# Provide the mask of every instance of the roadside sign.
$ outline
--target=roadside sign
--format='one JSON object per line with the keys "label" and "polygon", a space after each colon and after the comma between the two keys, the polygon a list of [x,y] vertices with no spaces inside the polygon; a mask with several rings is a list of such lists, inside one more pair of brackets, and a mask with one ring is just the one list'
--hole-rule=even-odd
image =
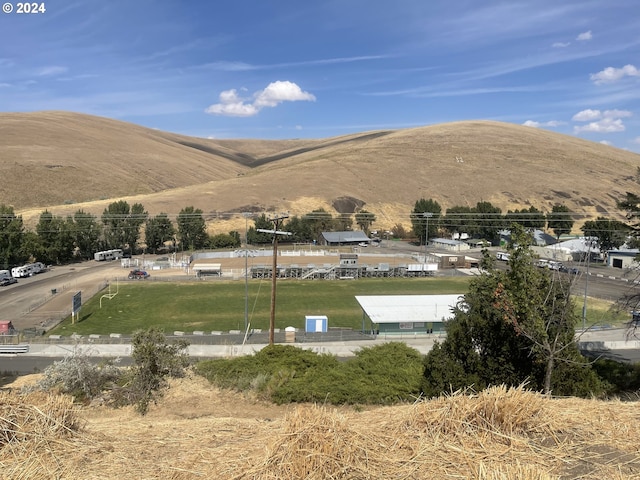
{"label": "roadside sign", "polygon": [[80,310],[81,304],[81,293],[80,291],[76,293],[75,293],[73,297],[72,304],[72,314],[74,315]]}

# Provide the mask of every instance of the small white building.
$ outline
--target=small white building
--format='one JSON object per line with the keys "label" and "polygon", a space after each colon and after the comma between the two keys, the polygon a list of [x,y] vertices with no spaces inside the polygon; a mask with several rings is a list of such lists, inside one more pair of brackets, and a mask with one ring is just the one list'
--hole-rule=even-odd
{"label": "small white building", "polygon": [[434,248],[444,249],[452,251],[461,251],[468,250],[471,248],[469,244],[463,241],[459,240],[450,239],[442,238],[435,238],[428,241]]}
{"label": "small white building", "polygon": [[370,321],[372,330],[376,330],[380,333],[399,334],[431,333],[444,331],[444,322],[453,316],[452,310],[463,297],[463,294],[454,294],[452,295],[364,295],[355,297],[363,311],[363,330],[365,330],[365,318]]}
{"label": "small white building", "polygon": [[630,268],[635,268],[639,267],[638,257],[640,254],[640,250],[636,249],[626,249],[624,250],[611,250],[607,252],[607,266],[615,268],[627,269]]}

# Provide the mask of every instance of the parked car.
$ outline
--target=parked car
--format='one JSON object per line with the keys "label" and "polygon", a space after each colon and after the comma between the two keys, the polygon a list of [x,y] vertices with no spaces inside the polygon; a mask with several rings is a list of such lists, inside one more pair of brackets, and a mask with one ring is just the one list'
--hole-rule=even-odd
{"label": "parked car", "polygon": [[0,281],[0,286],[7,286],[18,282],[16,278],[12,277],[6,277],[1,280]]}
{"label": "parked car", "polygon": [[145,279],[149,277],[150,276],[146,271],[142,270],[131,270],[128,276],[129,279]]}

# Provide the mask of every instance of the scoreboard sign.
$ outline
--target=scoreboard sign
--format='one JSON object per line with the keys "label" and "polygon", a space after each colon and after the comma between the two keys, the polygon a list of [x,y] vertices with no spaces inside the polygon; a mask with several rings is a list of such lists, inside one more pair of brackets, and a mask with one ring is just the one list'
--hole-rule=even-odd
{"label": "scoreboard sign", "polygon": [[76,313],[80,310],[81,304],[81,293],[80,291],[76,293],[75,293],[73,297],[72,304],[72,311],[73,315],[78,314]]}

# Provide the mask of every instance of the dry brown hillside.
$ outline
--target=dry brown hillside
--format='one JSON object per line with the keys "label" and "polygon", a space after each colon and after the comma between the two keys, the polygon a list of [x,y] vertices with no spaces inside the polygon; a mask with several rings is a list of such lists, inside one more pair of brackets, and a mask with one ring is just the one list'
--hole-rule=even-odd
{"label": "dry brown hillside", "polygon": [[112,479],[296,479],[379,479],[570,480],[623,480],[640,478],[640,435],[637,403],[549,397],[519,388],[493,387],[477,394],[463,393],[399,406],[354,408],[313,405],[275,406],[242,394],[215,389],[200,377],[173,380],[165,396],[142,418],[129,407],[116,410],[101,406],[75,406],[70,397],[43,393],[20,395],[17,382],[8,386],[14,391],[0,391],[0,462],[3,479],[51,478]]}
{"label": "dry brown hillside", "polygon": [[119,198],[142,203],[152,215],[162,212],[174,215],[189,204],[202,209],[211,220],[220,212],[261,211],[288,211],[291,215],[306,213],[319,207],[348,211],[361,206],[376,214],[380,228],[408,222],[408,214],[418,198],[434,198],[444,209],[456,205],[474,205],[479,201],[488,201],[505,210],[532,206],[548,212],[555,203],[565,204],[582,219],[607,213],[618,214],[616,203],[628,191],[640,191],[636,175],[640,160],[638,154],[552,132],[499,122],[470,121],[393,131],[364,132],[360,134],[317,140],[215,140],[187,137],[102,118],[64,112],[43,112],[26,114],[0,114],[0,168],[2,203],[11,204],[28,222],[46,208],[57,214],[69,214],[81,208],[99,215],[109,202]]}

